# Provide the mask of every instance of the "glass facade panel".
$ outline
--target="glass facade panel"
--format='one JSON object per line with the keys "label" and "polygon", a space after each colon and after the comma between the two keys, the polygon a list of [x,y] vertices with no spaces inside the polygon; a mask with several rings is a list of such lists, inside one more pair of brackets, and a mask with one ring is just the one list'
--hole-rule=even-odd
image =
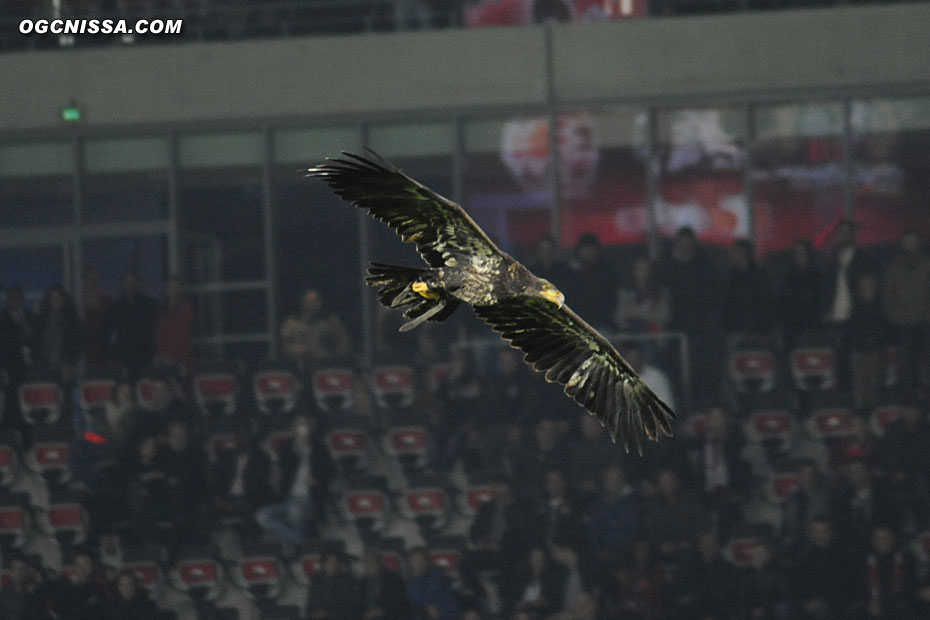
{"label": "glass facade panel", "polygon": [[155,170],[167,170],[170,164],[170,146],[168,137],[144,137],[142,138],[119,138],[88,140],[84,145],[84,162],[85,172],[94,173],[133,172]]}
{"label": "glass facade panel", "polygon": [[264,157],[265,147],[264,133],[256,131],[242,131],[211,134],[197,134],[181,136],[179,144],[180,165],[184,168],[218,168],[238,166],[260,165]]}
{"label": "glass facade panel", "polygon": [[96,271],[100,278],[99,285],[114,297],[120,294],[122,287],[122,277],[128,271],[135,271],[140,275],[143,293],[157,299],[161,297],[164,277],[167,266],[167,244],[164,236],[129,236],[125,237],[102,237],[85,239],[82,243],[82,253],[85,270],[90,269]]}
{"label": "glass facade panel", "polygon": [[691,227],[702,241],[725,244],[735,239],[750,237],[750,221],[745,192],[745,120],[743,107],[719,107],[684,109],[666,109],[657,111],[657,132],[658,190],[656,213],[658,232],[668,238],[683,226]]}
{"label": "glass facade panel", "polygon": [[761,256],[786,250],[796,241],[807,240],[822,248],[833,226],[843,216],[845,172],[843,145],[843,106],[839,103],[815,103],[811,102],[760,106],[753,110],[755,135],[752,159],[753,203],[756,251]]}
{"label": "glass facade panel", "polygon": [[851,120],[853,135],[852,140],[854,214],[860,224],[859,241],[865,244],[884,244],[896,242],[903,231],[916,228],[926,238],[930,237],[930,135],[930,97],[915,98],[862,100],[852,102]]}
{"label": "glass facade panel", "polygon": [[324,158],[338,155],[341,151],[356,149],[358,142],[358,128],[353,125],[276,130],[273,135],[273,159],[276,164],[298,164],[291,172],[319,163]]}
{"label": "glass facade panel", "polygon": [[4,228],[38,227],[67,225],[74,223],[74,182],[72,176],[32,176],[0,179],[0,221]]}
{"label": "glass facade panel", "polygon": [[82,218],[85,224],[144,221],[162,220],[168,217],[168,186],[167,173],[159,171],[143,172],[99,174],[90,174],[84,177],[84,190],[82,204]]}

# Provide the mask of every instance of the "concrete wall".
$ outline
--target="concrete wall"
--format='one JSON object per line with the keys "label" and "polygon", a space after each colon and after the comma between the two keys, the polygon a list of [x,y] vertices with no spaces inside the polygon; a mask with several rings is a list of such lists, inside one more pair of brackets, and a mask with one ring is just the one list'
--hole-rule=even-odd
{"label": "concrete wall", "polygon": [[61,127],[60,111],[71,99],[79,103],[88,126],[127,126],[172,123],[207,123],[337,116],[386,116],[433,112],[441,113],[558,103],[744,96],[797,96],[798,91],[930,89],[930,2],[885,6],[773,12],[563,26],[484,29],[257,41],[44,51],[0,54],[0,136]]}

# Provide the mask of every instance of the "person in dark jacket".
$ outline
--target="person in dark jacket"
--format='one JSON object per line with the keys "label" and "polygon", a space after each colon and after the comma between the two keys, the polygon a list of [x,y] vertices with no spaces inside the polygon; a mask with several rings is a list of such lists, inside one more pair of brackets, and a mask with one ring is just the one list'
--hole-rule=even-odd
{"label": "person in dark jacket", "polygon": [[274,495],[271,483],[272,471],[271,460],[254,440],[254,429],[250,421],[244,419],[236,433],[236,446],[220,453],[212,469],[213,500],[216,517],[220,519],[229,518],[241,520],[246,529],[253,529],[254,525],[253,517],[259,508],[273,502]]}
{"label": "person in dark jacket", "polygon": [[815,257],[812,245],[808,241],[796,241],[793,247],[791,263],[778,290],[776,298],[776,307],[777,317],[780,324],[787,348],[791,349],[799,336],[806,333],[816,333],[822,329],[822,303],[821,299],[822,277],[815,263]]}
{"label": "person in dark jacket", "polygon": [[885,348],[891,343],[891,326],[884,314],[879,297],[878,277],[872,273],[864,273],[859,276],[855,282],[854,304],[848,322],[848,341],[851,352],[850,360],[852,373],[852,381],[855,406],[859,411],[867,412],[877,405],[883,377]]}
{"label": "person in dark jacket", "polygon": [[313,576],[310,583],[306,607],[307,611],[307,617],[311,620],[350,620],[358,615],[359,600],[354,579],[345,568],[340,553],[331,550],[325,553],[322,562],[322,569]]}
{"label": "person in dark jacket", "polygon": [[140,585],[138,579],[133,571],[128,568],[120,572],[116,579],[117,597],[113,604],[110,612],[106,617],[110,620],[159,620],[165,616],[147,595]]}
{"label": "person in dark jacket", "polygon": [[4,620],[42,620],[49,617],[46,612],[48,593],[44,587],[38,571],[22,556],[14,556],[6,561],[10,574],[10,581],[0,586],[0,617]]}
{"label": "person in dark jacket", "polygon": [[410,571],[409,587],[410,599],[417,610],[431,620],[458,620],[462,613],[461,605],[450,587],[447,577],[438,568],[430,567],[427,556],[427,551],[425,547],[415,547],[408,552],[407,558]]}
{"label": "person in dark jacket", "polygon": [[285,542],[294,545],[300,544],[306,535],[309,527],[318,524],[322,519],[326,499],[329,492],[329,486],[336,474],[335,465],[325,444],[315,437],[315,424],[307,415],[299,414],[294,416],[292,427],[292,437],[281,445],[278,457],[279,485],[276,502],[259,509],[256,519],[260,526]]}
{"label": "person in dark jacket", "polygon": [[11,390],[15,390],[22,380],[28,367],[32,365],[32,350],[37,329],[37,318],[33,311],[25,307],[25,295],[23,289],[18,286],[11,286],[7,292],[7,308],[0,313],[0,369],[5,370],[8,375]]}
{"label": "person in dark jacket", "polygon": [[55,605],[59,617],[69,620],[97,620],[106,617],[106,613],[115,600],[115,595],[103,572],[99,570],[89,552],[82,550],[77,553],[74,559],[75,573],[70,579],[63,577],[63,584]]}
{"label": "person in dark jacket", "polygon": [[731,334],[766,334],[771,326],[771,308],[769,284],[767,274],[756,263],[754,257],[754,249],[751,243],[745,240],[739,240],[734,242],[730,249],[730,268],[723,306],[723,318],[724,328]]}
{"label": "person in dark jacket", "polygon": [[139,274],[130,271],[123,275],[123,293],[112,305],[106,318],[102,332],[104,349],[108,354],[109,359],[125,367],[131,380],[137,379],[144,367],[150,363],[154,355],[154,330],[157,311],[157,302],[142,292]]}
{"label": "person in dark jacket", "polygon": [[848,553],[836,542],[832,522],[825,516],[818,516],[811,522],[807,542],[800,553],[792,574],[790,596],[793,600],[796,616],[805,620],[838,620],[842,618],[841,610],[845,608],[850,596],[851,575]]}
{"label": "person in dark jacket", "polygon": [[208,456],[201,446],[191,441],[189,428],[186,421],[176,418],[168,423],[165,445],[161,449],[160,457],[164,470],[173,509],[172,516],[179,542],[187,542],[193,544],[203,539],[207,522],[207,499],[209,495],[208,470]]}
{"label": "person in dark jacket", "polygon": [[412,609],[406,586],[402,578],[397,572],[389,570],[383,563],[379,552],[370,549],[365,552],[363,560],[363,574],[358,583],[358,598],[361,604],[361,616],[363,620],[408,620],[412,614]]}
{"label": "person in dark jacket", "polygon": [[65,290],[59,283],[48,290],[40,308],[38,317],[35,344],[35,359],[38,366],[54,373],[67,383],[71,383],[75,378],[75,369],[79,358],[81,337],[80,322],[74,302]]}
{"label": "person in dark jacket", "polygon": [[564,596],[564,585],[567,577],[565,568],[560,564],[553,562],[545,548],[535,547],[531,551],[515,577],[513,590],[514,600],[504,602],[508,610],[532,612],[539,617],[545,617],[558,612],[561,608]]}

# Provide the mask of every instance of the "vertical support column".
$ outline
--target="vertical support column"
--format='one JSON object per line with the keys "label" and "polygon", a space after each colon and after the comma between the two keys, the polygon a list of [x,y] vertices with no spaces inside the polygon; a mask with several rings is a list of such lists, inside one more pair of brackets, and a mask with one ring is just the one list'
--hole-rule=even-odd
{"label": "vertical support column", "polygon": [[83,229],[83,186],[84,164],[83,139],[75,132],[72,140],[73,158],[73,212],[74,222],[73,233],[66,239],[62,239],[63,245],[63,275],[66,288],[70,283],[79,309],[83,311],[83,249],[82,245]]}
{"label": "vertical support column", "polygon": [[561,244],[561,194],[560,161],[558,145],[558,116],[555,107],[554,76],[554,68],[552,35],[553,29],[552,24],[545,24],[545,52],[546,108],[548,127],[549,174],[549,187],[552,197],[552,201],[550,209],[550,234],[558,248]]}
{"label": "vertical support column", "polygon": [[657,261],[660,257],[659,240],[657,226],[658,183],[659,163],[657,149],[657,125],[655,108],[649,106],[646,111],[647,117],[647,141],[646,174],[647,224],[647,237],[649,258],[653,261]]}
{"label": "vertical support column", "polygon": [[845,217],[852,218],[855,216],[854,194],[855,173],[852,150],[853,144],[852,113],[852,102],[849,98],[843,99],[843,142],[844,186],[844,211]]}
{"label": "vertical support column", "polygon": [[169,144],[169,158],[167,174],[168,221],[167,252],[168,268],[169,272],[180,276],[179,206],[179,168],[180,158],[177,134],[173,132],[168,136]]}
{"label": "vertical support column", "polygon": [[[359,270],[358,277],[362,318],[361,324],[362,334],[362,340],[359,363],[366,370],[371,368],[373,356],[373,306],[370,292],[364,280],[370,258],[369,218],[364,210],[357,208],[357,227],[359,242]],[[369,146],[369,132],[367,124],[363,123],[359,125],[359,140],[362,146]]]}
{"label": "vertical support column", "polygon": [[746,203],[748,226],[748,240],[755,245],[756,239],[754,204],[753,155],[755,140],[755,127],[754,108],[753,104],[747,102],[743,107],[744,118],[743,122],[745,141],[744,149],[745,155],[744,199]]}
{"label": "vertical support column", "polygon": [[273,195],[272,185],[273,181],[273,135],[267,123],[263,128],[264,148],[262,166],[263,245],[265,269],[266,315],[268,346],[268,354],[273,359],[277,358],[278,346],[276,325],[277,321],[276,298],[276,268],[274,250],[274,228]]}

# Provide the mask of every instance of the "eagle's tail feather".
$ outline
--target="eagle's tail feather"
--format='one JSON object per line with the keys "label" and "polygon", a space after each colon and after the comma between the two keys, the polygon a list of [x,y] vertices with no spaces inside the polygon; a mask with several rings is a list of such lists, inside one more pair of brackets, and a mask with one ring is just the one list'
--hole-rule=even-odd
{"label": "eagle's tail feather", "polygon": [[455,310],[459,303],[444,290],[429,290],[428,296],[414,290],[414,286],[421,282],[429,275],[429,270],[398,266],[372,262],[369,266],[366,283],[378,289],[378,300],[388,308],[408,307],[404,313],[405,317],[412,320],[402,326],[400,331],[407,331],[428,320],[439,322],[443,321]]}

